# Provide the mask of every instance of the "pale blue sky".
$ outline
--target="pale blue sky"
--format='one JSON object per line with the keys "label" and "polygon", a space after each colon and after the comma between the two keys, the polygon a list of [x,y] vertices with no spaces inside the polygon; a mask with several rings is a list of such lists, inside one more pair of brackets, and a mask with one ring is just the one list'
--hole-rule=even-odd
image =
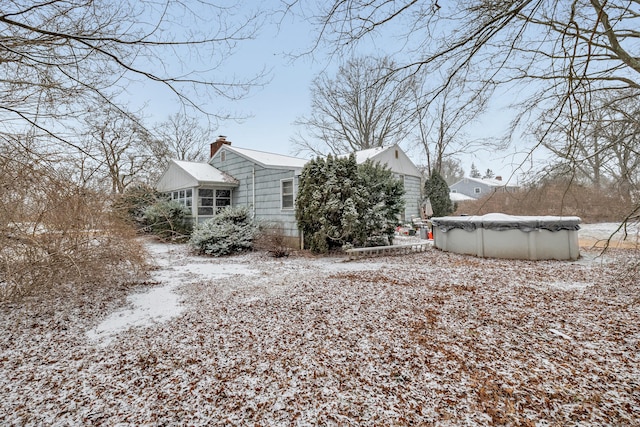
{"label": "pale blue sky", "polygon": [[[239,122],[228,121],[218,124],[215,135],[225,135],[235,146],[289,155],[295,150],[290,138],[300,129],[292,125],[296,118],[308,112],[310,103],[309,92],[311,81],[322,69],[335,70],[340,57],[329,61],[321,52],[317,52],[314,58],[307,56],[291,61],[286,54],[306,51],[313,41],[312,26],[305,22],[286,19],[278,29],[273,25],[265,24],[257,38],[240,43],[236,52],[224,65],[224,69],[229,71],[229,76],[249,77],[265,67],[270,70],[271,79],[264,87],[255,89],[246,99],[232,102],[222,101],[204,107],[212,109],[219,107],[229,112],[251,116]],[[512,163],[517,163],[522,156],[512,156],[514,149],[498,153],[489,153],[477,151],[460,159],[467,174],[473,161],[481,172],[490,167],[496,174],[508,177],[512,172]],[[147,102],[146,114],[150,122],[165,120],[168,115],[178,111],[178,106],[170,93],[159,90],[154,86],[145,85],[143,96]],[[499,133],[508,120],[501,119],[506,113],[496,110],[471,130],[477,136],[488,136]],[[392,47],[392,41],[383,41],[367,47],[367,52],[392,53],[385,50]],[[405,143],[405,148],[416,164],[425,163],[424,155],[418,150],[411,150]]]}

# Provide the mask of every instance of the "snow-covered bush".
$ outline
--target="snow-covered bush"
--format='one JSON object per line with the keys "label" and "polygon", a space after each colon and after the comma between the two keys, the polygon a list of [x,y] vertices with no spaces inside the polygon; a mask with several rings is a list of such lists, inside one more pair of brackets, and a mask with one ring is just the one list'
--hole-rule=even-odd
{"label": "snow-covered bush", "polygon": [[318,158],[309,162],[301,173],[296,206],[296,217],[299,227],[304,233],[306,246],[315,252],[324,253],[336,248],[389,245],[399,220],[398,217],[404,206],[404,189],[401,181],[395,178],[389,169],[379,163],[366,162],[358,166],[354,155],[347,157],[336,157]]}
{"label": "snow-covered bush", "polygon": [[171,240],[180,240],[188,238],[191,232],[191,225],[187,216],[191,213],[189,208],[176,201],[160,200],[145,209],[144,214],[145,228],[162,239]]}
{"label": "snow-covered bush", "polygon": [[254,238],[257,232],[257,226],[250,216],[248,208],[244,207],[227,207],[223,209],[211,219],[199,224],[194,227],[189,243],[199,254],[205,254],[215,256],[222,256],[244,251],[252,248]]}

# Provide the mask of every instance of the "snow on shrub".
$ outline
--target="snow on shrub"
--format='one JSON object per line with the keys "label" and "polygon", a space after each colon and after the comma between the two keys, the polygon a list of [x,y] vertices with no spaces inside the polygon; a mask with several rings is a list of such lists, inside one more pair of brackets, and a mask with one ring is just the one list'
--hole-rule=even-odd
{"label": "snow on shrub", "polygon": [[318,158],[306,164],[301,174],[296,207],[296,217],[299,228],[303,231],[305,238],[305,245],[314,252],[325,253],[336,248],[390,245],[404,202],[404,190],[402,182],[395,178],[389,167],[369,161],[358,165],[354,155],[347,157],[336,157]]}
{"label": "snow on shrub", "polygon": [[141,230],[146,227],[145,210],[150,206],[160,201],[161,197],[160,193],[151,186],[144,184],[136,184],[128,186],[122,194],[116,195],[113,205],[115,212],[123,218],[124,220],[133,224],[136,229]]}
{"label": "snow on shrub", "polygon": [[205,254],[215,256],[221,256],[244,251],[251,249],[253,245],[253,241],[257,231],[257,227],[254,221],[250,217],[248,208],[244,207],[226,207],[219,211],[219,213],[209,220],[199,224],[194,227],[189,243],[199,254]]}

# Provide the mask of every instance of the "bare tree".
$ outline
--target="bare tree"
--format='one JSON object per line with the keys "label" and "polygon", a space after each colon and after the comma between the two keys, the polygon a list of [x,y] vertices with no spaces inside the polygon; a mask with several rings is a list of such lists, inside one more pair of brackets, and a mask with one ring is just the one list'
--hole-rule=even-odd
{"label": "bare tree", "polygon": [[[395,37],[406,60],[395,67],[398,72],[427,72],[429,76],[442,75],[438,91],[443,94],[460,80],[464,81],[468,91],[489,96],[495,93],[508,94],[514,118],[508,138],[521,131],[540,136],[530,148],[530,155],[549,138],[555,122],[563,119],[575,142],[586,113],[591,110],[592,95],[601,92],[617,93],[623,89],[640,91],[640,3],[636,0],[578,0],[567,2],[548,0],[517,0],[507,1],[479,0],[442,2],[435,0],[424,2],[413,0],[396,1],[376,0],[331,1],[318,4],[314,11],[309,4],[299,0],[288,3],[288,10],[293,10],[296,5],[303,8],[316,24],[318,38],[315,45],[327,47],[335,52],[354,50],[361,41]],[[545,128],[539,128],[540,118],[549,116]]]}
{"label": "bare tree", "polygon": [[415,113],[418,119],[415,133],[418,144],[426,155],[427,161],[427,176],[431,176],[432,172],[436,171],[446,178],[446,173],[442,173],[447,159],[466,153],[475,148],[481,147],[487,149],[497,146],[484,141],[478,141],[470,138],[464,129],[474,123],[485,110],[487,103],[487,97],[483,94],[471,93],[471,97],[466,94],[464,81],[459,82],[459,84],[447,87],[442,90],[436,89],[436,94],[424,87],[432,80],[425,76],[421,87],[416,87],[415,98]]}
{"label": "bare tree", "polygon": [[[350,2],[334,1],[323,3],[313,13],[318,30],[318,43],[350,51],[361,41],[376,36],[402,38],[407,60],[396,67],[399,72],[429,70],[432,77],[438,72],[442,75],[440,91],[444,91],[461,80],[465,82],[468,91],[490,94],[499,84],[511,88],[510,94],[521,110],[516,123],[528,120],[533,123],[541,111],[553,109],[559,114],[565,111],[578,120],[590,100],[590,94],[595,91],[625,88],[640,88],[640,62],[637,48],[640,5],[636,0],[615,0],[604,2],[597,0],[579,0],[559,3],[551,0],[520,0],[497,2],[488,0],[456,1],[441,3],[435,0],[429,2],[372,0],[355,0]],[[519,83],[527,84],[519,88],[514,87]]]}
{"label": "bare tree", "polygon": [[195,117],[189,116],[183,113],[176,113],[171,115],[164,121],[157,124],[153,129],[153,134],[158,140],[158,147],[157,148],[158,156],[166,162],[170,159],[174,159],[190,161],[203,161],[207,160],[208,146],[213,139],[213,135],[214,129],[201,126],[199,122]]}
{"label": "bare tree", "polygon": [[637,104],[637,91],[628,89],[622,92],[616,91],[609,91],[602,95],[595,94],[589,110],[584,113],[579,126],[569,127],[567,120],[556,120],[550,128],[552,137],[544,142],[544,146],[554,154],[556,159],[555,167],[567,170],[580,182],[585,182],[597,188],[610,184],[616,187],[625,200],[631,200],[640,193],[640,121],[640,108]]}
{"label": "bare tree", "polygon": [[[120,107],[116,99],[134,83],[141,81],[154,82],[174,96],[187,108],[201,111],[207,98],[235,99],[244,95],[254,85],[260,83],[260,76],[244,80],[224,79],[222,64],[240,41],[253,37],[260,22],[259,15],[239,16],[235,7],[203,2],[190,3],[169,1],[127,0],[9,0],[4,2],[0,14],[0,76],[0,120],[3,132],[17,134],[29,129],[38,132],[38,136],[80,149],[75,135],[66,132],[88,113],[86,107],[99,99]],[[226,113],[206,111],[209,115],[220,116]],[[186,63],[180,58],[187,58],[195,63]]]}
{"label": "bare tree", "polygon": [[395,64],[388,58],[363,57],[351,59],[341,66],[333,79],[324,72],[314,79],[311,89],[311,113],[309,117],[302,117],[296,120],[295,124],[303,128],[309,135],[300,134],[293,141],[298,148],[298,152],[310,152],[314,154],[326,154],[327,149],[334,154],[341,154],[401,142],[413,128],[413,113],[411,100],[414,90],[415,80],[410,76],[403,76],[389,72],[395,68]]}
{"label": "bare tree", "polygon": [[149,149],[149,136],[145,129],[139,124],[139,120],[132,119],[133,113],[123,113],[120,109],[112,108],[107,104],[86,118],[86,143],[84,151],[90,154],[87,159],[92,165],[91,176],[99,183],[105,182],[111,193],[122,193],[128,185],[135,181],[143,178],[155,161],[153,154]]}
{"label": "bare tree", "polygon": [[[465,172],[459,159],[453,156],[448,156],[442,160],[439,173],[449,186],[464,178]],[[419,168],[424,177],[432,176],[429,171],[435,171],[433,165],[430,169],[427,165],[420,165]]]}

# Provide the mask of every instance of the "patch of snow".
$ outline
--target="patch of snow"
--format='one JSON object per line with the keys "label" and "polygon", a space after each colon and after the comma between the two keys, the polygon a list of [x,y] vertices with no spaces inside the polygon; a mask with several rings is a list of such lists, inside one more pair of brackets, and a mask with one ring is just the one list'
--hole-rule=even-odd
{"label": "patch of snow", "polygon": [[563,290],[583,290],[592,285],[591,283],[587,283],[574,281],[554,281],[549,283],[549,287],[558,289]]}
{"label": "patch of snow", "polygon": [[151,276],[152,280],[164,285],[143,292],[130,295],[127,299],[132,308],[122,308],[111,314],[97,326],[87,332],[87,336],[90,340],[99,342],[100,345],[106,346],[120,333],[134,327],[148,327],[158,323],[165,322],[181,315],[185,309],[176,290],[179,286],[200,281],[209,281],[235,275],[255,276],[258,272],[247,264],[236,264],[211,261],[207,262],[183,262],[188,255],[184,246],[153,243],[147,245],[148,249],[159,269],[154,271]]}
{"label": "patch of snow", "polygon": [[[421,253],[346,261],[343,257],[313,257],[301,252],[280,260],[256,252],[220,259],[190,255],[185,246],[148,244],[157,269],[149,276],[160,285],[129,297],[127,306],[113,313],[128,288],[113,284],[76,292],[75,298],[33,299],[29,305],[0,305],[0,425],[463,425],[471,427],[499,424],[526,425],[638,425],[640,406],[638,398],[640,313],[637,309],[638,280],[621,275],[625,263],[635,252],[611,251],[604,263],[597,250],[585,249],[579,262],[486,259],[447,253],[430,248]],[[125,339],[95,325],[110,314],[128,330]],[[132,313],[155,292],[156,305],[147,309],[148,319],[138,324]],[[169,312],[173,302],[176,316],[166,319],[153,311]],[[88,342],[88,328],[101,337]]]}
{"label": "patch of snow", "polygon": [[87,332],[87,336],[90,340],[97,341],[104,346],[108,345],[115,337],[119,333],[133,327],[147,327],[159,322],[164,322],[178,316],[183,312],[185,308],[179,301],[179,297],[174,291],[177,285],[173,283],[167,285],[151,289],[145,292],[131,295],[127,298],[128,302],[134,307],[127,309],[121,309],[111,314],[97,326]]}
{"label": "patch of snow", "polygon": [[[594,224],[581,224],[581,228],[579,231],[579,238],[589,238],[597,240],[605,240],[611,237],[614,239],[622,239],[624,236],[624,227],[619,230],[620,226],[620,223],[598,223]],[[634,241],[638,241],[640,234],[640,226],[637,224],[629,224],[627,227],[627,239]]]}
{"label": "patch of snow", "polygon": [[572,338],[566,334],[556,329],[550,328],[549,331],[550,332],[556,335],[568,340],[572,340]]}

